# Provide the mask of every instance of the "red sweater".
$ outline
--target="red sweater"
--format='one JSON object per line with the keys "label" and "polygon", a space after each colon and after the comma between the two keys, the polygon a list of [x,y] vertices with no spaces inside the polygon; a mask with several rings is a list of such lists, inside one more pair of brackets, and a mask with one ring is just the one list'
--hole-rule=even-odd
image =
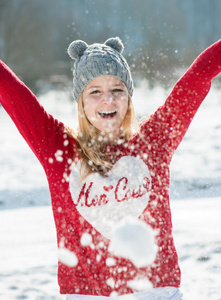
{"label": "red sweater", "polygon": [[[172,235],[171,212],[169,202],[169,167],[173,153],[178,146],[198,108],[210,89],[212,79],[219,74],[221,67],[221,39],[202,53],[194,62],[182,78],[178,81],[165,102],[150,118],[141,124],[139,132],[132,136],[128,143],[116,146],[107,145],[105,151],[111,151],[117,156],[117,161],[108,177],[102,177],[98,174],[92,174],[83,182],[79,184],[79,158],[76,154],[76,141],[65,133],[65,126],[45,111],[36,98],[5,64],[0,63],[0,102],[12,119],[20,132],[35,154],[44,168],[48,180],[57,235],[58,247],[63,247],[74,254],[77,260],[71,265],[67,265],[63,262],[58,261],[58,279],[61,294],[82,294],[110,296],[114,290],[119,295],[136,292],[129,284],[132,280],[145,278],[151,281],[154,287],[174,286],[179,288],[180,282],[180,270],[178,264],[178,259]],[[108,258],[113,256],[107,249],[111,238],[110,227],[126,215],[131,215],[141,219],[151,226],[157,232],[156,241],[158,248],[156,259],[152,265],[140,268],[136,267],[130,260],[120,257],[115,257],[115,264],[110,266],[106,264]],[[85,232],[91,235],[91,244],[81,244],[81,237]]]}

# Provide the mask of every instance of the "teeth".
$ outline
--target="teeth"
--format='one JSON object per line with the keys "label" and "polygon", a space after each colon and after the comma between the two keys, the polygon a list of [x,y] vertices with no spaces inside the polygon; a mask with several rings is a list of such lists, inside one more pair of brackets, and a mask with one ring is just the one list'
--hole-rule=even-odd
{"label": "teeth", "polygon": [[110,111],[106,112],[108,111],[101,112],[101,111],[97,113],[102,114],[111,114],[117,112],[115,109],[114,111]]}

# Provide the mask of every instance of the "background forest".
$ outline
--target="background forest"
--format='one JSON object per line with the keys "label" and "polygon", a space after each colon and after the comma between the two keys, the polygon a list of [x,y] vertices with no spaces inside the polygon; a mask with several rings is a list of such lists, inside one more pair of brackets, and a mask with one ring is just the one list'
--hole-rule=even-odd
{"label": "background forest", "polygon": [[24,82],[36,92],[41,92],[42,82],[65,84],[71,77],[70,67],[72,63],[66,52],[67,47],[72,40],[83,39],[88,43],[101,42],[112,36],[120,36],[126,46],[124,54],[130,65],[135,78],[148,78],[151,87],[157,82],[166,87],[175,76],[174,70],[188,66],[199,52],[220,38],[220,30],[221,0],[187,0],[183,1],[173,0],[77,0],[0,0],[0,58],[4,61],[21,77]]}

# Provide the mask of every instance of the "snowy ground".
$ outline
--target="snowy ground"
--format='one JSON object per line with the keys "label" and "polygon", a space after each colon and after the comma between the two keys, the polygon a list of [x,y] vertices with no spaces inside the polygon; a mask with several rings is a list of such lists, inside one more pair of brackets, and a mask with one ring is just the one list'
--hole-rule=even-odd
{"label": "snowy ground", "polygon": [[[171,204],[173,216],[175,242],[177,246],[182,272],[182,290],[184,294],[184,299],[217,300],[221,299],[221,157],[221,90],[212,89],[196,116],[187,134],[178,149],[172,162],[171,173]],[[34,299],[38,300],[55,299],[65,299],[59,294],[56,275],[57,260],[56,237],[45,176],[37,160],[27,146],[4,111],[0,107],[0,166],[1,170],[0,179],[0,299]],[[40,98],[47,111],[72,126],[76,125],[75,105],[69,102],[66,93],[51,92]],[[134,100],[136,111],[140,116],[145,109],[147,116],[166,99],[167,92],[160,88],[150,90],[143,86],[135,91]]]}

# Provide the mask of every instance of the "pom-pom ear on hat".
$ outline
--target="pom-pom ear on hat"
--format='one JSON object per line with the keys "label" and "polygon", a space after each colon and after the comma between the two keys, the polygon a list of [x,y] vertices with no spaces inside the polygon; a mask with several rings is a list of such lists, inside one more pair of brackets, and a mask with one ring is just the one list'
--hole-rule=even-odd
{"label": "pom-pom ear on hat", "polygon": [[81,40],[77,40],[77,41],[72,42],[69,46],[67,51],[69,55],[71,58],[76,60],[79,57],[83,55],[84,51],[88,48],[88,44],[85,42]]}
{"label": "pom-pom ear on hat", "polygon": [[123,44],[119,37],[114,37],[116,38],[109,38],[104,44],[114,49],[120,53],[122,53],[124,49],[124,45]]}

